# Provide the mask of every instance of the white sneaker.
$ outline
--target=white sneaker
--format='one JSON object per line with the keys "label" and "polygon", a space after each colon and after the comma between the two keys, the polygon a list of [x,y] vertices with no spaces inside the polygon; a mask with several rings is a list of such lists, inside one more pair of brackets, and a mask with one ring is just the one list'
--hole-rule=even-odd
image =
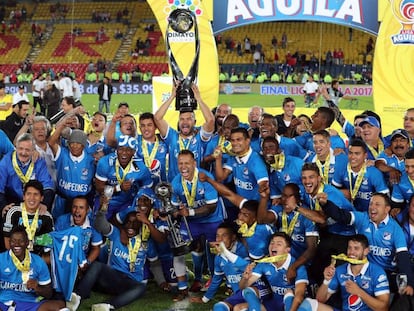
{"label": "white sneaker", "polygon": [[66,302],[66,307],[72,311],[76,311],[77,310],[79,306],[81,301],[81,297],[75,293],[73,292],[72,292],[70,300]]}
{"label": "white sneaker", "polygon": [[109,304],[107,303],[98,303],[100,304],[96,304],[92,305],[91,310],[94,311],[109,311],[114,308]]}

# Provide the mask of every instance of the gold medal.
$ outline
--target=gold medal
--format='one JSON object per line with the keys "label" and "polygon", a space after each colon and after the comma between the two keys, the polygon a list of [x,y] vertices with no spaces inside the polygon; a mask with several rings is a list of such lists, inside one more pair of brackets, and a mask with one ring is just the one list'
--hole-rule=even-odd
{"label": "gold medal", "polygon": [[129,268],[130,272],[134,273],[135,271],[135,262],[131,262],[129,265]]}
{"label": "gold medal", "polygon": [[32,240],[29,240],[28,250],[31,252],[32,250],[33,252],[34,244]]}

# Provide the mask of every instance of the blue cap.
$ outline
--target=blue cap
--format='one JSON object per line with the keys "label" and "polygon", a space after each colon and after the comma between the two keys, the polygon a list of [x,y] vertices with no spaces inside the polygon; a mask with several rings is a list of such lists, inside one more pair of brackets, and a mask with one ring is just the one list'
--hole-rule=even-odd
{"label": "blue cap", "polygon": [[156,198],[155,195],[154,191],[150,188],[146,187],[142,187],[138,192],[136,196],[137,201],[140,197],[144,196],[151,200],[151,202],[154,202]]}
{"label": "blue cap", "polygon": [[407,131],[403,129],[397,129],[393,131],[391,135],[391,142],[396,136],[400,136],[404,138],[405,139],[410,140],[409,135]]}
{"label": "blue cap", "polygon": [[379,128],[381,128],[379,121],[374,117],[373,116],[369,116],[365,118],[359,123],[360,128],[361,127],[366,124],[370,124],[372,126]]}
{"label": "blue cap", "polygon": [[137,140],[133,137],[126,135],[121,135],[118,140],[118,147],[128,147],[132,149],[137,149],[138,144]]}

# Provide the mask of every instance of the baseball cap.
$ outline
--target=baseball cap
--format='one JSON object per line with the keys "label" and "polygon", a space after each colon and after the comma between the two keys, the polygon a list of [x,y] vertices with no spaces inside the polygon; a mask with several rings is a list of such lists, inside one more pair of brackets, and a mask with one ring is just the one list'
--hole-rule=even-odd
{"label": "baseball cap", "polygon": [[72,130],[72,131],[68,141],[69,144],[74,143],[80,143],[81,145],[86,146],[87,142],[87,137],[85,133],[81,130],[77,129]]}
{"label": "baseball cap", "polygon": [[154,191],[150,188],[146,187],[142,187],[138,192],[136,196],[137,200],[138,199],[143,196],[147,197],[151,202],[154,202],[156,198],[155,195]]}
{"label": "baseball cap", "polygon": [[138,145],[138,144],[137,140],[133,137],[126,135],[121,135],[119,138],[118,143],[118,147],[128,147],[132,149],[136,149]]}
{"label": "baseball cap", "polygon": [[403,129],[397,129],[393,131],[391,135],[391,142],[396,136],[400,136],[404,138],[409,140],[409,135],[407,131]]}
{"label": "baseball cap", "polygon": [[379,128],[381,128],[379,121],[374,117],[373,116],[369,116],[365,118],[359,123],[360,128],[361,127],[366,124],[370,124],[372,126]]}

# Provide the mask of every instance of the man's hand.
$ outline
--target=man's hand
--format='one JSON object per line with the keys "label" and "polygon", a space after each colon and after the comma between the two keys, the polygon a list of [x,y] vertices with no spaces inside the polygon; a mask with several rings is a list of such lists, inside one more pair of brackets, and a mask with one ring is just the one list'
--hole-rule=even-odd
{"label": "man's hand", "polygon": [[413,296],[414,295],[414,291],[413,286],[412,288],[409,284],[403,292],[404,296],[405,295]]}
{"label": "man's hand", "polygon": [[393,168],[389,173],[389,180],[391,184],[398,184],[400,181],[400,177],[401,179],[402,173],[397,169]]}
{"label": "man's hand", "polygon": [[2,212],[2,218],[4,218],[9,210],[14,206],[14,203],[11,203],[3,207]]}
{"label": "man's hand", "polygon": [[323,275],[324,275],[324,279],[329,281],[330,280],[334,277],[335,273],[335,269],[336,270],[334,266],[332,265],[327,266],[324,270]]}
{"label": "man's hand", "polygon": [[130,180],[125,180],[127,181],[123,181],[120,186],[121,190],[127,192],[131,189],[133,182]]}
{"label": "man's hand", "polygon": [[316,198],[319,202],[321,205],[325,205],[327,203],[328,199],[328,195],[326,193],[322,192],[323,193],[318,193],[316,196]]}
{"label": "man's hand", "polygon": [[199,181],[203,182],[207,182],[207,180],[208,176],[203,172],[199,172],[198,176],[199,180]]}
{"label": "man's hand", "polygon": [[137,220],[144,224],[148,224],[147,225],[150,223],[147,216],[145,212],[138,211],[136,214],[136,216]]}
{"label": "man's hand", "polygon": [[348,293],[352,295],[355,295],[360,296],[360,293],[361,289],[356,283],[351,280],[347,280],[345,283],[345,288]]}
{"label": "man's hand", "polygon": [[289,283],[293,284],[295,280],[297,275],[296,268],[292,265],[290,266],[289,267],[286,275],[289,282]]}

